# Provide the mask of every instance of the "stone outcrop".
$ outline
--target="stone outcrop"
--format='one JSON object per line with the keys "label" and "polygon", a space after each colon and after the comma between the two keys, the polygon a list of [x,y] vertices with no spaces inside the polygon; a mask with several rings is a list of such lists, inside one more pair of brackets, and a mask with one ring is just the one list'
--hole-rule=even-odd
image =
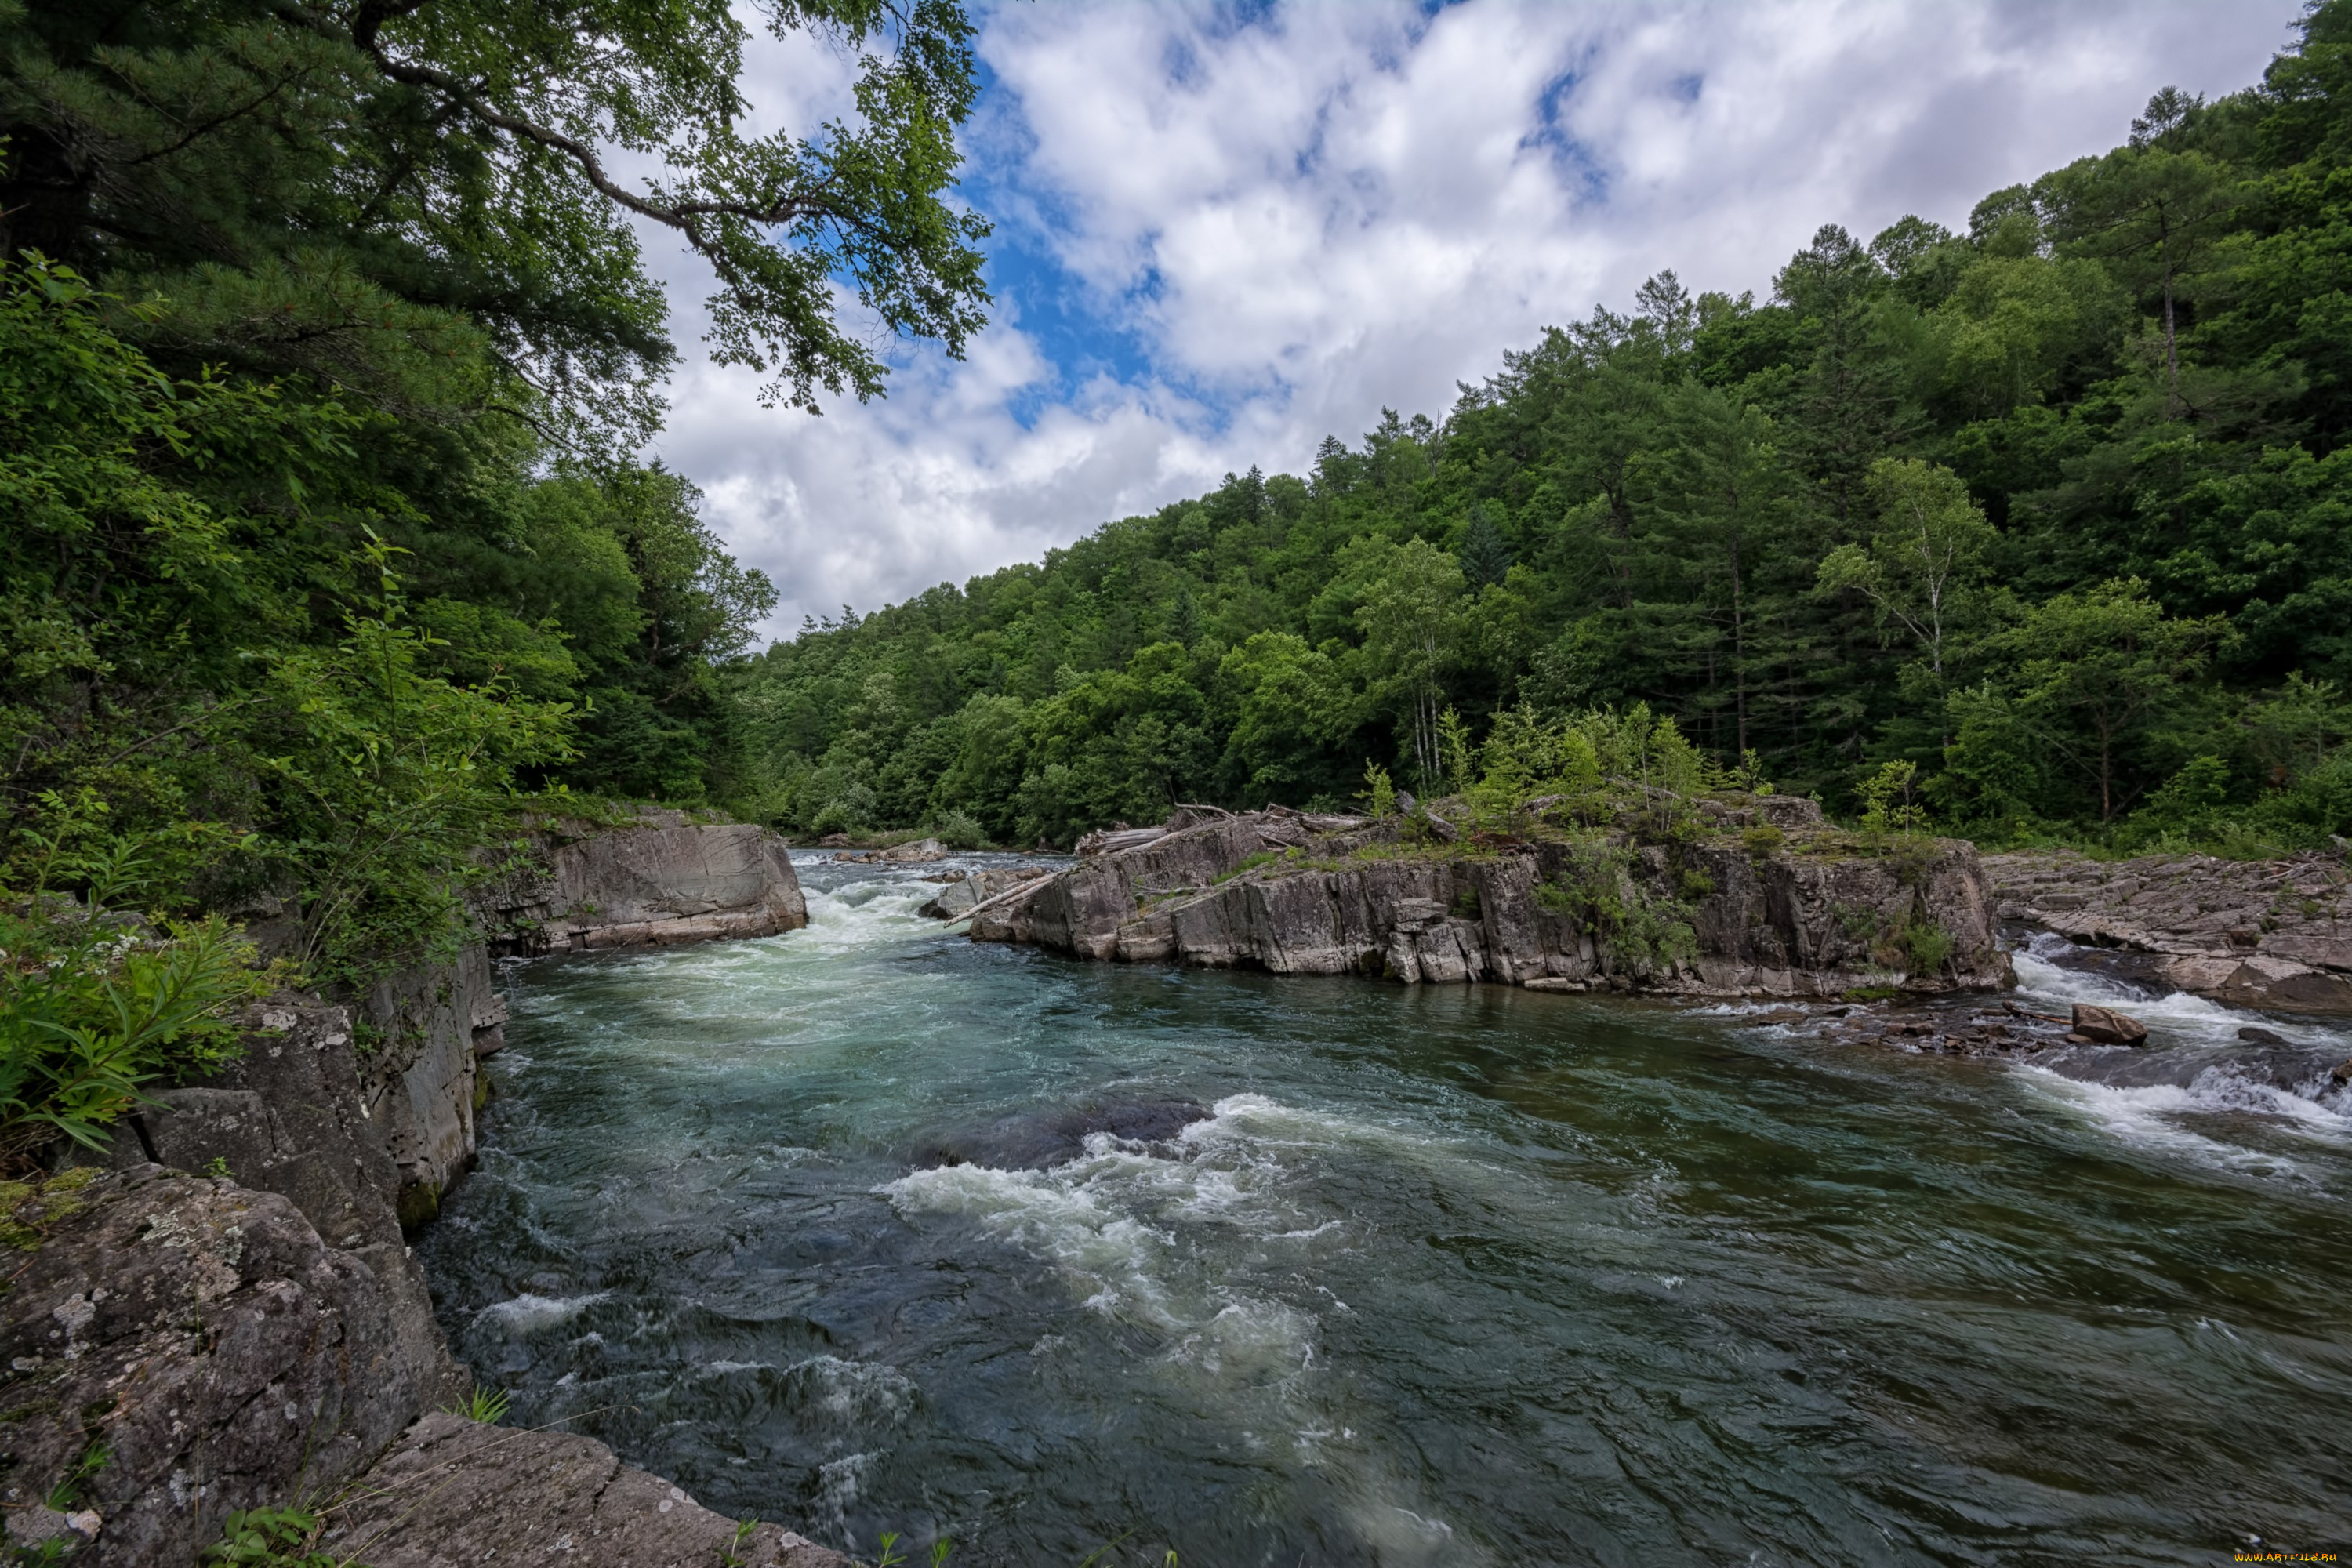
{"label": "stone outcrop", "polygon": [[297,1207],[282,1196],[142,1164],[94,1183],[86,1207],[60,1223],[16,1279],[0,1310],[0,1349],[10,1369],[0,1399],[8,1408],[5,1500],[13,1510],[37,1501],[102,1446],[107,1457],[77,1484],[76,1512],[94,1515],[96,1540],[74,1556],[96,1568],[189,1563],[230,1510],[331,1493],[354,1479],[429,1405],[454,1393],[463,1380],[425,1317],[416,1332],[416,1299],[379,1274],[359,1252],[328,1246]]}
{"label": "stone outcrop", "polygon": [[[1529,842],[1486,834],[1437,847],[1397,844],[1394,833],[1323,833],[1296,813],[1259,813],[1183,825],[1147,842],[1087,858],[1033,894],[982,913],[972,927],[976,940],[1024,942],[1097,960],[1257,967],[1282,973],[1366,973],[1412,983],[1486,981],[1551,990],[1605,988],[1697,996],[1833,996],[1855,989],[1950,990],[2006,984],[2010,969],[1996,940],[1990,892],[1972,846],[1929,838],[1869,854],[1833,842],[1808,802],[1779,814],[1802,837],[1765,848],[1707,833],[1670,846],[1611,839],[1596,862],[1594,841]],[[1652,910],[1663,925],[1687,924],[1685,951],[1663,959],[1636,952],[1570,888],[1590,885],[1599,864],[1603,902]]]}
{"label": "stone outcrop", "polygon": [[528,954],[695,942],[717,939],[765,936],[805,926],[806,906],[783,839],[752,824],[695,825],[677,811],[643,813],[635,825],[600,829],[582,823],[544,824],[538,836],[539,871],[505,878],[478,895],[476,900],[499,950]]}
{"label": "stone outcrop", "polygon": [[244,1055],[203,1085],[163,1090],[116,1138],[110,1163],[120,1166],[146,1159],[193,1171],[221,1159],[247,1184],[286,1194],[338,1246],[402,1249],[401,1234],[434,1217],[441,1195],[472,1162],[480,1056],[501,1041],[506,1011],[484,950],[470,944],[450,961],[420,965],[383,981],[355,1007],[292,993],[250,1012]]}
{"label": "stone outcrop", "polygon": [[2109,862],[2063,853],[1989,857],[2000,916],[2055,931],[2081,943],[2152,955],[2150,979],[2231,1004],[2286,1011],[2352,1012],[2352,875],[2339,858],[2307,856],[2286,861],[2231,861],[2205,856],[2163,856]]}
{"label": "stone outcrop", "polygon": [[[242,1185],[290,1201],[330,1247],[361,1259],[400,1309],[390,1322],[407,1359],[446,1356],[424,1277],[405,1246],[404,1232],[430,1216],[441,1193],[472,1158],[474,1060],[469,1051],[425,1048],[410,1059],[379,1032],[375,1051],[360,1054],[353,1008],[291,995],[252,1010],[244,1055],[207,1085],[163,1090],[115,1141],[109,1163],[126,1168],[149,1161],[184,1171],[226,1170]],[[419,1062],[436,1063],[454,1077],[436,1082],[417,1069]]]}
{"label": "stone outcrop", "polygon": [[[583,1561],[635,1568],[719,1563],[735,1528],[586,1437],[524,1435],[423,1416],[466,1384],[433,1318],[427,1286],[404,1241],[472,1160],[480,1058],[501,1046],[506,1015],[487,951],[477,944],[385,980],[354,1005],[289,994],[252,1011],[243,1057],[205,1083],[168,1089],[121,1125],[86,1208],[58,1224],[0,1301],[0,1336],[8,1342],[6,1518],[13,1533],[82,1539],[75,1563],[184,1568],[234,1509],[366,1498],[454,1463],[447,1482],[410,1489],[399,1515],[345,1512],[374,1531],[366,1561],[382,1568],[482,1561],[477,1540],[504,1541],[487,1512],[493,1498],[530,1527],[498,1561]],[[696,826],[671,812],[596,839],[549,834],[541,873],[502,884],[478,909],[509,920],[511,947],[548,952],[768,934],[806,924],[804,904],[781,841],[753,826]],[[733,1549],[743,1563],[771,1568],[826,1568],[847,1561],[768,1526]],[[95,1443],[112,1449],[67,1512],[39,1506]]]}
{"label": "stone outcrop", "polygon": [[[0,1489],[15,1540],[60,1535],[91,1568],[184,1568],[238,1509],[299,1505],[326,1517],[328,1547],[379,1568],[453,1568],[457,1563],[590,1562],[605,1568],[711,1568],[730,1549],[745,1568],[846,1568],[846,1559],[770,1524],[746,1534],[667,1482],[621,1464],[604,1445],[583,1436],[485,1426],[432,1408],[465,1384],[436,1334],[413,1332],[415,1303],[355,1253],[329,1245],[283,1196],[144,1164],[102,1177],[50,1232],[0,1307],[10,1465]],[[63,1510],[42,1507],[53,1486],[83,1468]]]}
{"label": "stone outcrop", "polygon": [[620,1463],[602,1443],[572,1435],[488,1426],[438,1411],[421,1419],[367,1475],[364,1484],[327,1512],[329,1547],[376,1568],[449,1568],[483,1563],[532,1564],[577,1563],[603,1568],[718,1568],[730,1562],[743,1568],[852,1568],[849,1559],[770,1523],[739,1533],[738,1522],[698,1504],[678,1486]]}

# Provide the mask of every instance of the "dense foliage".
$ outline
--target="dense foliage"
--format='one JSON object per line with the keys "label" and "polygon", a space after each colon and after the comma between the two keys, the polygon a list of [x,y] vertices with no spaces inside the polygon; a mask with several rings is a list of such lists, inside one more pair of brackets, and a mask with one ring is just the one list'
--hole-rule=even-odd
{"label": "dense foliage", "polygon": [[1547,332],[1436,422],[1390,415],[1355,447],[1327,439],[1309,476],[1232,477],[1213,493],[1110,524],[1067,550],[867,616],[815,625],[770,650],[745,685],[765,761],[760,809],[804,831],[929,824],[1024,841],[1159,816],[1173,800],[1334,802],[1360,793],[1368,761],[1418,788],[1439,782],[1446,715],[1480,733],[1523,702],[1547,712],[1648,702],[1723,764],[1753,752],[1773,778],[1845,810],[1889,763],[1911,764],[1938,817],[1988,833],[2087,832],[2121,843],[2168,833],[2278,844],[2352,831],[2352,3],[2330,0],[2257,87],[2214,103],[2159,92],[2122,147],[1985,198],[1962,234],[1909,216],[1864,244],[1829,225],[1779,273],[1769,300],[1692,294],[1662,271],[1633,305]]}
{"label": "dense foliage", "polygon": [[[728,558],[684,479],[629,456],[659,418],[658,379],[676,358],[631,224],[671,229],[715,270],[713,353],[767,372],[774,401],[882,391],[873,322],[959,346],[981,322],[980,220],[951,201],[957,134],[975,91],[968,21],[950,0],[776,0],[757,9],[773,30],[815,29],[859,69],[856,117],[799,136],[744,130],[741,23],[718,0],[536,10],[455,0],[0,0],[0,1162],[35,1137],[104,1122],[153,1078],[204,1066],[220,1013],[249,993],[251,952],[213,916],[268,920],[273,945],[313,982],[353,982],[456,938],[464,888],[495,866],[524,801],[560,789],[693,804],[748,788],[736,703],[720,678],[775,603],[771,584]],[[646,176],[622,178],[603,163],[617,148]]]}

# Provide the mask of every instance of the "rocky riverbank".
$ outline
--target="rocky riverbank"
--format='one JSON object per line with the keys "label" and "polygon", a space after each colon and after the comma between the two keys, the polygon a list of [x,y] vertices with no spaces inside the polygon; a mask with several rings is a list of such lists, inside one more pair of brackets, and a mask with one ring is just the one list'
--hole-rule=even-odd
{"label": "rocky riverbank", "polygon": [[[381,1568],[425,1568],[462,1562],[590,1562],[626,1568],[719,1563],[724,1552],[761,1568],[826,1568],[847,1561],[771,1525],[748,1533],[585,1437],[488,1427],[436,1412],[469,1382],[448,1352],[406,1239],[470,1162],[484,1087],[476,1061],[502,1044],[504,1017],[486,946],[472,944],[452,960],[393,976],[356,1005],[289,995],[253,1011],[243,1058],[208,1084],[169,1089],[121,1128],[95,1181],[76,1174],[6,1194],[15,1241],[31,1249],[0,1302],[7,1466],[0,1494],[12,1542],[61,1537],[93,1568],[186,1568],[234,1510],[299,1505],[329,1520],[332,1549]],[[754,826],[695,825],[666,813],[601,835],[551,830],[539,870],[491,889],[484,925],[510,952],[576,951],[769,933],[805,924],[805,903],[782,844]]]}
{"label": "rocky riverbank", "polygon": [[2151,983],[2242,1006],[2292,1012],[2352,1013],[2352,873],[2341,857],[2305,856],[2284,861],[2236,861],[2188,854],[2100,862],[2077,853],[2002,854],[1986,858],[2000,917],[2055,932],[2081,943],[2129,955],[2119,967]]}
{"label": "rocky riverbank", "polygon": [[1464,834],[1440,819],[1321,817],[1278,810],[1236,815],[1181,809],[1163,826],[1101,837],[1076,865],[976,915],[975,940],[1027,942],[1089,959],[1262,968],[1279,973],[1362,973],[1412,984],[1492,981],[1541,990],[1606,990],[1692,997],[1863,998],[2000,987],[2011,975],[1996,937],[1991,889],[1973,846],[1930,837],[1864,840],[1828,827],[1811,801],[1768,796],[1706,799],[1662,842],[1632,831],[1551,826],[1532,815],[1518,832]]}

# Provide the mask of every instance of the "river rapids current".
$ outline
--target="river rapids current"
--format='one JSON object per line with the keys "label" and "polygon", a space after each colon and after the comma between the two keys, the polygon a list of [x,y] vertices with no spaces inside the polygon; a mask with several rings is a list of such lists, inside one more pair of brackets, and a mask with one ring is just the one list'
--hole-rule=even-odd
{"label": "river rapids current", "polygon": [[[1131,1564],[1541,1564],[2195,1563],[2352,1544],[2352,1106],[2210,1071],[2188,1086],[2105,1087],[2015,1064],[1915,1056],[1742,1025],[1745,1009],[1091,963],[968,942],[916,915],[927,871],[800,857],[812,925],[773,939],[520,965],[478,1165],[419,1246],[457,1353],[514,1394],[509,1425],[565,1422],[736,1517],[757,1515],[871,1559],[880,1532],[954,1542],[950,1565]],[[2155,1026],[2157,1049],[2206,1046],[2254,1018],[2189,999],[2118,1001]],[[2096,982],[2020,953],[2027,995],[2097,1001]],[[2261,1019],[2301,1042],[2352,1055],[2352,1029]]]}

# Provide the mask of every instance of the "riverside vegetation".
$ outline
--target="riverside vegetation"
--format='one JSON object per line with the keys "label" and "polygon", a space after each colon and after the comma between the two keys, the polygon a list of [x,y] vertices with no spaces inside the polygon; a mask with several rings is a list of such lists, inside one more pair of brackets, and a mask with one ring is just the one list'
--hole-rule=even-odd
{"label": "riverside vegetation", "polygon": [[[957,132],[973,100],[969,23],[956,5],[783,0],[760,9],[766,26],[827,35],[861,63],[857,124],[757,136],[740,124],[743,26],[717,3],[530,18],[469,4],[29,5],[0,0],[0,1158],[19,1167],[55,1137],[89,1141],[152,1085],[218,1064],[228,1009],[286,979],[351,989],[459,942],[464,892],[516,859],[528,805],[593,816],[598,795],[702,805],[748,787],[740,706],[725,676],[775,600],[772,584],[727,556],[683,478],[630,456],[659,425],[661,377],[677,358],[629,221],[666,226],[716,268],[714,353],[768,373],[767,399],[792,406],[884,390],[872,335],[835,318],[836,278],[891,329],[960,345],[982,323],[981,220],[952,202]],[[616,184],[590,146],[615,140],[664,160],[658,185]],[[265,972],[232,922],[265,919],[286,936]]]}

